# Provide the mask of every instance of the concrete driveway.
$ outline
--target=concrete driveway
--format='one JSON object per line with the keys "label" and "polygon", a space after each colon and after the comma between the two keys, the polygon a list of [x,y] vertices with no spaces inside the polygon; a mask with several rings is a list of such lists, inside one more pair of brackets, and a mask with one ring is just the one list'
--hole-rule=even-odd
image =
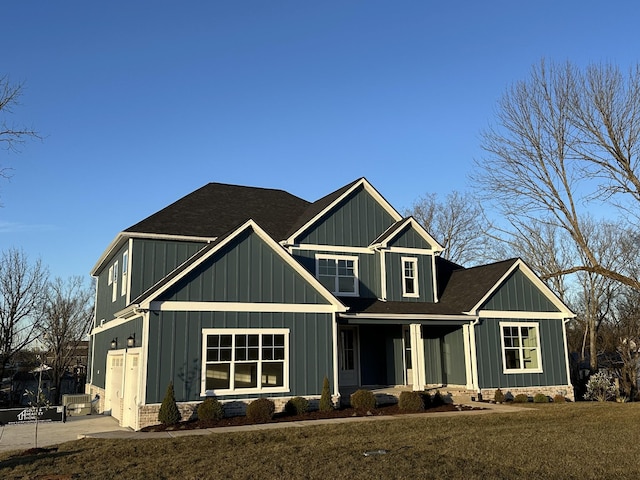
{"label": "concrete driveway", "polygon": [[[111,432],[115,431],[132,432],[129,428],[119,427],[117,420],[110,416],[98,415],[87,415],[83,416],[67,417],[67,422],[39,422],[38,427],[38,447],[44,447],[78,439],[80,435],[85,435],[100,432]],[[0,426],[0,452],[15,450],[24,450],[35,447],[35,424],[22,424],[18,425],[8,425]]]}

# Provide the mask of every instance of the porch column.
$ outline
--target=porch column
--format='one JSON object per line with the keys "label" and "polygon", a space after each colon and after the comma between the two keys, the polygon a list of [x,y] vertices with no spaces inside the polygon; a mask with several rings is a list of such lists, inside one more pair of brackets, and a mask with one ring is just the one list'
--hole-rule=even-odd
{"label": "porch column", "polygon": [[465,357],[466,390],[473,390],[473,379],[472,358],[473,354],[471,348],[470,331],[472,327],[468,323],[463,326],[463,337]]}
{"label": "porch column", "polygon": [[424,347],[421,331],[421,324],[410,324],[411,358],[412,356],[413,391],[424,390],[426,382]]}

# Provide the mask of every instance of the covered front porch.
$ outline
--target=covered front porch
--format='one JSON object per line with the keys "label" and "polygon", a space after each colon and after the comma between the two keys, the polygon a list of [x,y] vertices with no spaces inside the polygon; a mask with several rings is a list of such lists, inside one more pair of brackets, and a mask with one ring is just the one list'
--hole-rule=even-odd
{"label": "covered front porch", "polygon": [[472,325],[469,319],[428,320],[420,319],[383,319],[350,316],[341,320],[338,326],[338,385],[341,398],[346,400],[357,388],[371,389],[382,403],[394,403],[402,390],[439,390],[444,395],[446,391],[469,393],[474,391],[475,352]]}

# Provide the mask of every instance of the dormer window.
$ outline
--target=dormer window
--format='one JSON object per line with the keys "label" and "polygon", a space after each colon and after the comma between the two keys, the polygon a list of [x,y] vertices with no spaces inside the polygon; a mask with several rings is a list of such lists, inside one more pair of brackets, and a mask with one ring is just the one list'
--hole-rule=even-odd
{"label": "dormer window", "polygon": [[411,257],[401,257],[402,269],[403,297],[419,297],[418,280],[418,265],[417,258]]}
{"label": "dormer window", "polygon": [[330,291],[335,295],[346,296],[358,296],[358,257],[353,256],[334,256],[319,254],[316,257],[316,275],[319,281]]}

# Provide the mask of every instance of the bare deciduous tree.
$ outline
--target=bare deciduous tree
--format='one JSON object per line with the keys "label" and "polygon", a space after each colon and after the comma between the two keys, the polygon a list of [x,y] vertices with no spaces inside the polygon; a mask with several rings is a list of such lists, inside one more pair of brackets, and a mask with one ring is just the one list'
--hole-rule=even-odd
{"label": "bare deciduous tree", "polygon": [[39,259],[32,265],[23,251],[16,249],[9,249],[0,255],[0,378],[4,378],[6,369],[11,363],[17,354],[32,343],[37,337],[39,323],[41,319],[46,295],[47,271]]}
{"label": "bare deciduous tree", "polygon": [[560,276],[582,271],[604,276],[640,291],[640,280],[635,266],[628,268],[625,258],[611,266],[594,245],[592,238],[593,214],[604,207],[610,222],[608,228],[616,227],[618,234],[637,228],[640,197],[640,180],[638,176],[638,156],[640,145],[640,65],[625,75],[612,65],[592,65],[581,71],[569,63],[549,65],[543,61],[533,68],[529,80],[516,83],[504,95],[498,104],[497,125],[482,132],[482,146],[488,155],[477,162],[477,183],[488,201],[493,201],[518,237],[528,230],[529,225],[539,222],[547,223],[564,231],[576,252],[575,262],[549,275]]}
{"label": "bare deciduous tree", "polygon": [[86,285],[81,277],[71,277],[65,282],[58,277],[48,285],[48,293],[42,320],[39,325],[40,339],[45,349],[55,390],[54,404],[59,404],[62,381],[65,373],[72,366],[79,345],[88,332],[93,317],[92,292]]}
{"label": "bare deciduous tree", "polygon": [[[7,75],[0,76],[0,142],[7,150],[16,151],[19,144],[24,143],[27,138],[40,138],[39,134],[32,128],[22,126],[18,126],[9,122],[7,118],[9,114],[13,113],[13,108],[19,105],[19,100],[23,92],[23,84],[19,83],[12,83]],[[0,167],[0,177],[8,177],[10,173],[9,169],[5,167]]]}
{"label": "bare deciduous tree", "polygon": [[414,217],[445,249],[443,256],[455,263],[462,265],[478,264],[487,258],[487,223],[481,206],[469,193],[464,194],[454,191],[447,196],[443,202],[439,201],[436,194],[428,194],[416,200],[406,214]]}

